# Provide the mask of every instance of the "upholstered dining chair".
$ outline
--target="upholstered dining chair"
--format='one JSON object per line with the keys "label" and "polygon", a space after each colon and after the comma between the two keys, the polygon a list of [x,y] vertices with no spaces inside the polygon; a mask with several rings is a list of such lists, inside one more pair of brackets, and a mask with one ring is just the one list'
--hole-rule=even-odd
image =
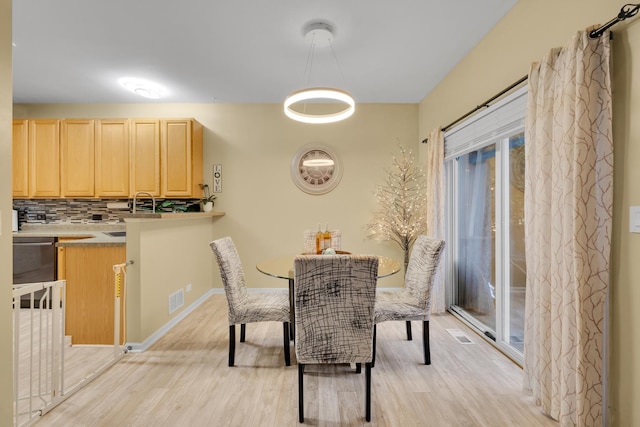
{"label": "upholstered dining chair", "polygon": [[298,387],[299,421],[304,422],[303,378],[306,364],[339,364],[356,363],[358,372],[360,372],[361,364],[365,362],[365,417],[368,422],[371,418],[371,363],[373,355],[373,327],[378,261],[378,257],[363,255],[302,255],[294,258],[295,298],[295,348],[298,365]]}
{"label": "upholstered dining chair", "polygon": [[210,246],[216,257],[225,291],[228,305],[229,335],[229,355],[228,366],[234,366],[235,348],[235,325],[241,324],[240,342],[244,342],[246,324],[255,322],[272,321],[283,323],[284,353],[286,366],[290,366],[289,319],[290,312],[288,295],[284,293],[247,293],[244,273],[239,255],[233,241],[229,236],[210,242]]}
{"label": "upholstered dining chair", "polygon": [[[399,291],[382,291],[377,293],[375,308],[375,324],[387,321],[405,321],[407,330],[407,340],[411,340],[411,321],[423,321],[423,348],[425,365],[431,364],[429,335],[429,325],[431,306],[431,298],[434,275],[439,264],[445,243],[443,240],[431,238],[425,235],[420,235],[416,240],[411,252],[405,276],[404,287]],[[375,348],[376,330],[374,326],[374,356],[371,364],[375,365]]]}

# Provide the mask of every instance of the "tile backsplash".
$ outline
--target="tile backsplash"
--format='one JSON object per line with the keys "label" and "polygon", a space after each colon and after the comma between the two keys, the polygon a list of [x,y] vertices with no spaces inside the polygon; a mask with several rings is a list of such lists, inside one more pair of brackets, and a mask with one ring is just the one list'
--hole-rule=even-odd
{"label": "tile backsplash", "polygon": [[[107,207],[107,203],[131,203],[131,199],[13,199],[13,208],[18,210],[19,224],[80,223],[117,223],[121,221],[121,214],[129,211],[125,209],[111,209]],[[199,200],[189,199],[170,199],[175,206],[186,206],[189,211],[199,211]],[[152,209],[152,201],[147,198],[137,200],[137,209]],[[167,199],[156,199],[156,207]]]}

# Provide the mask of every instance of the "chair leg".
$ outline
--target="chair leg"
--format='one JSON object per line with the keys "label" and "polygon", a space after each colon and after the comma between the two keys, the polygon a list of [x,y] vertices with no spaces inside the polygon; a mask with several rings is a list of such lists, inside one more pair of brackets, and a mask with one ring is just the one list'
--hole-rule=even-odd
{"label": "chair leg", "polygon": [[299,417],[299,422],[302,423],[304,422],[304,410],[303,387],[303,381],[304,365],[298,362],[298,395]]}
{"label": "chair leg", "polygon": [[424,359],[425,365],[429,365],[431,364],[430,353],[429,330],[429,321],[423,321],[423,343]]}
{"label": "chair leg", "polygon": [[365,405],[366,411],[365,418],[368,423],[371,419],[371,372],[372,364],[368,362],[365,365],[366,387],[366,395],[365,400],[366,398]]}
{"label": "chair leg", "polygon": [[230,325],[229,328],[229,351],[228,366],[234,366],[235,344],[235,325]]}
{"label": "chair leg", "polygon": [[246,325],[245,324],[241,324],[240,338],[240,342],[245,342],[246,329]]}
{"label": "chair leg", "polygon": [[283,322],[284,349],[285,363],[286,366],[290,366],[290,351],[289,330],[289,323],[287,322]]}
{"label": "chair leg", "polygon": [[375,365],[376,351],[376,337],[377,325],[374,324],[373,333],[373,341],[372,358],[371,367],[374,367]]}
{"label": "chair leg", "polygon": [[361,373],[361,369],[362,365],[361,363],[356,363],[356,368],[355,373],[359,374]]}
{"label": "chair leg", "polygon": [[406,322],[407,340],[411,341],[412,339],[411,321],[406,321]]}

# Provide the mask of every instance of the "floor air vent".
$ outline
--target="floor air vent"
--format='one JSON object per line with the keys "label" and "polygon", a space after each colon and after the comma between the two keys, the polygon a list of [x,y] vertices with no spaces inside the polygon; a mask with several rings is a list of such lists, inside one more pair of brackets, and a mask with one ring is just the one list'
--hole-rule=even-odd
{"label": "floor air vent", "polygon": [[458,329],[446,329],[447,332],[451,335],[461,344],[474,344],[466,334],[462,331]]}
{"label": "floor air vent", "polygon": [[184,293],[182,289],[181,289],[169,295],[169,314],[170,314],[175,311],[179,308],[184,305]]}

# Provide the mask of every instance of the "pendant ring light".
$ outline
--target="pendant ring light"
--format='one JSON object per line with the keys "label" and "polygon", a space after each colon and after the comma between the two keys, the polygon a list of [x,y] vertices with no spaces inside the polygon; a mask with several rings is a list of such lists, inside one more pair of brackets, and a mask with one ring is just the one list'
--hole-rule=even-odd
{"label": "pendant ring light", "polygon": [[[343,120],[351,116],[355,110],[355,99],[347,92],[340,89],[325,87],[312,87],[293,92],[285,99],[284,106],[284,112],[291,119],[305,123],[319,124],[324,123],[330,123]],[[316,46],[325,45],[330,45],[333,40],[333,31],[329,24],[319,22],[308,25],[305,30],[305,39],[310,41],[311,45],[311,52],[310,57],[313,58],[313,52]],[[336,101],[345,105],[344,109],[340,111],[324,114],[310,114],[298,111],[291,107],[297,103],[308,102],[317,102]],[[334,52],[334,57],[339,68],[339,64]]]}

